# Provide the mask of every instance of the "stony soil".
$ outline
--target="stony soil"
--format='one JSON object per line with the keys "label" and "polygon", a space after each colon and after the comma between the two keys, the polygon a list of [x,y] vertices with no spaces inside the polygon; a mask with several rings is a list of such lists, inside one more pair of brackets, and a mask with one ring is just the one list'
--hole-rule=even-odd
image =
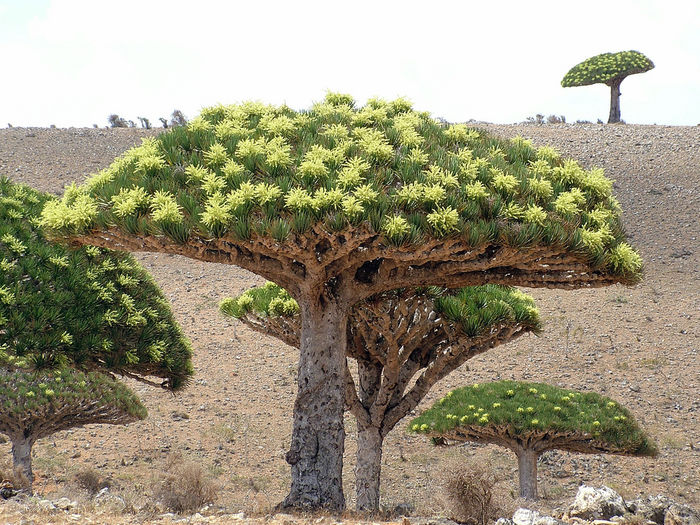
{"label": "stony soil", "polygon": [[[599,391],[625,404],[658,441],[662,453],[655,460],[549,452],[540,462],[540,490],[544,496],[536,507],[549,513],[572,499],[579,484],[609,485],[631,500],[639,494],[664,493],[679,502],[700,507],[700,364],[698,360],[700,329],[699,233],[700,187],[700,127],[609,125],[478,125],[505,136],[523,135],[539,145],[550,144],[589,167],[601,165],[616,182],[614,191],[623,206],[628,235],[644,256],[646,279],[638,286],[575,291],[531,290],[547,323],[541,337],[525,337],[476,358],[438,384],[419,408],[425,408],[452,388],[468,383],[508,378],[548,382],[577,389]],[[153,502],[153,490],[171,463],[194,461],[219,483],[218,501],[208,512],[265,513],[284,497],[289,484],[289,469],[283,458],[290,439],[297,352],[272,338],[261,336],[218,314],[217,302],[261,283],[261,279],[241,269],[159,254],[137,254],[162,287],[195,350],[196,378],[188,389],[176,397],[142,385],[133,385],[151,412],[148,420],[125,427],[95,426],[56,434],[35,446],[36,491],[47,497],[68,496],[81,502],[77,512],[92,516],[93,522],[107,521],[75,484],[75,474],[91,469],[111,483],[112,493],[120,495],[135,512],[112,514],[111,522],[140,522],[166,511]],[[107,166],[114,157],[154,131],[131,129],[0,129],[0,174],[59,195],[65,185]],[[411,504],[415,515],[440,515],[445,511],[440,494],[440,479],[471,461],[488,462],[503,476],[506,502],[513,509],[519,502],[508,495],[516,491],[515,458],[502,448],[472,445],[436,450],[421,437],[405,434],[403,422],[386,438],[383,466],[382,497],[383,505]],[[349,507],[353,507],[354,420],[347,415],[345,489]],[[20,504],[0,504],[0,517],[15,523],[26,510]],[[37,513],[35,522],[70,521],[70,516]],[[0,444],[0,458],[8,456],[10,444]]]}

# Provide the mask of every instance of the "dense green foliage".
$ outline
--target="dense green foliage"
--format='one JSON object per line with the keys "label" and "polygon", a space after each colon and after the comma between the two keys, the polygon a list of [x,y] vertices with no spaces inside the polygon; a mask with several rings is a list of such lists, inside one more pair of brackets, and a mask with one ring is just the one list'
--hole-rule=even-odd
{"label": "dense green foliage", "polygon": [[411,422],[409,427],[412,432],[425,433],[435,435],[463,426],[477,426],[507,429],[513,435],[526,435],[534,431],[583,433],[598,441],[607,443],[630,454],[643,455],[655,455],[656,447],[652,440],[641,430],[628,410],[609,398],[597,394],[567,390],[546,384],[510,381],[500,381],[491,383],[477,384],[452,391]]}
{"label": "dense green foliage", "polygon": [[20,420],[30,419],[39,412],[70,416],[65,407],[95,407],[110,408],[128,415],[135,419],[144,419],[147,414],[146,409],[132,391],[122,383],[102,373],[96,372],[85,373],[72,369],[61,369],[30,372],[24,370],[0,371],[0,406],[5,414],[10,414]]}
{"label": "dense green foliage", "polygon": [[572,87],[589,85],[599,83],[608,84],[615,79],[621,79],[629,75],[648,71],[654,68],[653,62],[641,53],[633,50],[614,53],[604,53],[590,58],[574,66],[564,77],[561,82],[562,87]]}
{"label": "dense green foliage", "polygon": [[[416,290],[417,295],[424,294],[433,298],[434,310],[459,326],[464,334],[471,337],[479,335],[491,329],[494,325],[506,323],[518,324],[533,332],[541,329],[538,311],[532,298],[516,288],[496,285],[483,285],[463,288],[459,290],[449,291],[434,287]],[[264,286],[252,288],[236,298],[227,298],[221,301],[220,308],[223,313],[231,317],[240,318],[250,312],[264,316],[280,316],[291,317],[299,314],[299,308],[295,300],[283,289],[274,283],[268,281]],[[398,291],[379,294],[387,297]]]}
{"label": "dense green foliage", "polygon": [[259,315],[292,317],[299,314],[299,307],[296,301],[283,289],[274,283],[267,281],[264,286],[251,288],[236,298],[225,298],[220,303],[220,309],[224,314],[235,318],[242,318],[246,313],[251,311]]}
{"label": "dense green foliage", "polygon": [[470,246],[480,246],[495,240],[510,246],[566,245],[574,252],[587,255],[593,267],[634,280],[641,270],[641,257],[624,242],[619,207],[611,193],[612,183],[600,169],[584,170],[576,161],[563,159],[550,147],[536,149],[525,139],[502,140],[461,124],[445,125],[416,110],[405,100],[386,101],[373,99],[359,109],[351,97],[332,93],[306,112],[254,103],[207,108],[186,126],[174,128],[130,150],[79,188],[69,188],[62,201],[49,202],[43,214],[43,225],[59,233],[70,235],[114,227],[131,234],[161,235],[181,244],[197,239],[227,238],[240,243],[256,235],[281,242],[302,234],[316,225],[332,232],[363,224],[388,244],[417,244],[428,237],[460,237]]}
{"label": "dense green foliage", "polygon": [[191,349],[160,290],[146,271],[128,254],[90,247],[72,251],[63,246],[47,242],[38,226],[38,218],[45,203],[57,202],[51,197],[0,177],[0,366],[30,370],[72,366],[87,369],[98,368],[139,377],[152,375],[165,378],[165,386],[175,389],[182,386],[192,374]]}

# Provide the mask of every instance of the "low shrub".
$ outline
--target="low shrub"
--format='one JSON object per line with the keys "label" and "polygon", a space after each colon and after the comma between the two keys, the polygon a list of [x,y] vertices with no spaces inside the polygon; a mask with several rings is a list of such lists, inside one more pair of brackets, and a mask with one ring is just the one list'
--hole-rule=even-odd
{"label": "low shrub", "polygon": [[199,510],[203,505],[213,503],[216,499],[219,488],[218,484],[208,477],[200,465],[183,459],[181,455],[176,454],[169,459],[167,469],[162,478],[157,482],[156,497],[169,511],[181,514]]}
{"label": "low shrub", "polygon": [[484,525],[506,514],[502,496],[495,473],[486,465],[473,463],[452,465],[445,469],[441,484],[450,519],[470,525]]}

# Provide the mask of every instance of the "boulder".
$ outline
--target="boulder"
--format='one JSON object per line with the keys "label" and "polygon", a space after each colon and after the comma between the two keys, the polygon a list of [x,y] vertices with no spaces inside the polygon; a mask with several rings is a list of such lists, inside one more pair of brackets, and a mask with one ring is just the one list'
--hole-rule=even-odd
{"label": "boulder", "polygon": [[539,512],[523,508],[519,508],[514,514],[511,522],[515,525],[563,525],[565,522],[552,517],[540,514]]}
{"label": "boulder", "polygon": [[574,502],[569,508],[567,516],[580,518],[588,521],[601,520],[608,520],[614,516],[623,516],[628,510],[623,498],[611,488],[605,486],[598,488],[582,485],[579,489]]}
{"label": "boulder", "polygon": [[663,525],[700,525],[700,513],[688,506],[674,503],[667,508],[664,518]]}
{"label": "boulder", "polygon": [[647,520],[660,525],[664,525],[665,515],[667,510],[674,502],[669,498],[663,495],[659,494],[655,496],[648,496],[644,498],[637,499],[627,503],[630,512]]}

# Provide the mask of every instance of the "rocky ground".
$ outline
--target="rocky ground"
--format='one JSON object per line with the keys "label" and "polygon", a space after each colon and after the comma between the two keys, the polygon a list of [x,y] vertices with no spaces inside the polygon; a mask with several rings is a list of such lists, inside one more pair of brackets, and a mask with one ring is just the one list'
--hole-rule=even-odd
{"label": "rocky ground", "polygon": [[[645,259],[645,280],[635,288],[615,287],[581,291],[532,290],[546,324],[541,337],[529,336],[479,356],[438,384],[419,408],[425,408],[452,388],[468,383],[510,378],[554,383],[565,387],[602,392],[626,405],[657,440],[661,451],[657,459],[644,459],[551,452],[542,457],[539,469],[542,500],[530,508],[555,516],[571,501],[580,484],[611,486],[626,499],[660,493],[696,508],[700,505],[700,364],[698,360],[700,329],[700,243],[700,128],[626,125],[475,125],[505,136],[523,135],[539,145],[550,144],[589,167],[600,165],[615,182],[615,192],[623,207],[628,234]],[[272,338],[263,337],[218,314],[217,303],[262,282],[259,278],[241,269],[159,254],[137,254],[138,259],[154,274],[195,349],[196,378],[188,389],[176,397],[142,385],[133,385],[150,410],[148,420],[125,427],[96,426],[60,433],[39,442],[35,448],[36,491],[53,501],[66,496],[78,506],[61,512],[0,502],[0,520],[16,524],[26,512],[37,523],[80,521],[91,515],[92,522],[142,522],[167,512],[153,496],[172,465],[198,464],[217,485],[217,502],[203,514],[264,515],[284,497],[289,484],[289,469],[283,458],[290,439],[297,352]],[[414,515],[444,515],[445,509],[440,488],[443,479],[470,462],[489,463],[502,479],[502,498],[510,516],[518,506],[514,456],[501,448],[475,445],[435,449],[421,437],[407,434],[402,423],[386,439],[383,463],[382,500],[387,509],[398,506]],[[0,129],[0,174],[59,195],[67,183],[81,179],[109,164],[114,157],[154,131],[134,129],[11,129]],[[110,493],[125,502],[114,507],[97,505],[75,480],[87,472],[110,484]],[[349,507],[353,507],[354,420],[347,415],[345,489]],[[9,443],[0,444],[0,459],[9,457]]]}

